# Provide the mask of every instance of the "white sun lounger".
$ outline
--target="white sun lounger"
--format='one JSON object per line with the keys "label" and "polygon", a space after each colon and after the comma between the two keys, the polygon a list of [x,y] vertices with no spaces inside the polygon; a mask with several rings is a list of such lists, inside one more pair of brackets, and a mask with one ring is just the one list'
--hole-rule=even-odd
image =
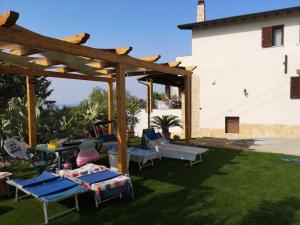
{"label": "white sun lounger", "polygon": [[209,149],[180,145],[170,144],[161,134],[157,133],[153,134],[149,134],[145,135],[145,139],[148,147],[149,149],[154,150],[158,152],[160,157],[170,158],[183,160],[187,160],[189,161],[191,166],[197,163],[203,162],[202,161],[202,155],[207,152],[209,151]]}

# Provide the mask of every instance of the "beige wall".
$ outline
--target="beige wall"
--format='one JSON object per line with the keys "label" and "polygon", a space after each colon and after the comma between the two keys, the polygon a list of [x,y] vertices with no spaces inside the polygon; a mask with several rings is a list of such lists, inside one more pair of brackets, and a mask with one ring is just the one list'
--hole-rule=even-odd
{"label": "beige wall", "polygon": [[[193,136],[224,136],[225,116],[239,116],[241,125],[241,136],[258,136],[300,136],[300,100],[290,100],[290,76],[297,76],[296,69],[300,69],[300,16],[285,17],[225,26],[193,31],[192,46],[192,56],[178,57],[185,65],[194,65],[198,67],[193,76],[192,106]],[[261,48],[262,27],[280,25],[285,24],[285,43],[283,47]],[[289,57],[288,74],[284,73],[284,60],[286,53]],[[245,97],[243,89],[247,89],[249,96]]]}

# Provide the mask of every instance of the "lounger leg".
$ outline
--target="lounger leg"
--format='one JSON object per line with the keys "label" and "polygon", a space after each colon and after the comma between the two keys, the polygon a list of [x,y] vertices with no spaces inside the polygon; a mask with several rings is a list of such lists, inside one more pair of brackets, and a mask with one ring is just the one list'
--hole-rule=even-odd
{"label": "lounger leg", "polygon": [[97,209],[99,205],[99,204],[98,200],[97,195],[98,194],[94,193],[94,199],[96,207]]}
{"label": "lounger leg", "polygon": [[48,224],[48,212],[47,205],[44,201],[43,205],[44,215],[45,220],[45,224]]}
{"label": "lounger leg", "polygon": [[18,201],[18,191],[19,191],[17,187],[16,186],[15,197],[15,201]]}
{"label": "lounger leg", "polygon": [[140,172],[142,170],[141,163],[142,162],[137,163],[139,164],[139,166]]}
{"label": "lounger leg", "polygon": [[134,199],[134,195],[133,186],[131,181],[129,181],[129,183],[130,195],[131,199]]}
{"label": "lounger leg", "polygon": [[75,200],[76,211],[79,211],[78,196],[76,195],[74,196]]}

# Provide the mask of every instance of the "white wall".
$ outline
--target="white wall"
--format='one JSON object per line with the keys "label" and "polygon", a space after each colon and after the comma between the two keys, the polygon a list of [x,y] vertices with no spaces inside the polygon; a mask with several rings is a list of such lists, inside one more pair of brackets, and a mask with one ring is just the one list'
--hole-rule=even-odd
{"label": "white wall", "polygon": [[[290,100],[290,76],[297,76],[296,69],[300,69],[300,16],[292,16],[283,18],[259,20],[252,22],[208,28],[200,30],[193,30],[192,51],[192,56],[186,57],[178,57],[185,65],[195,65],[198,67],[194,74],[195,78],[200,78],[200,89],[193,90],[192,95],[198,97],[197,103],[193,104],[194,110],[200,110],[199,128],[210,128],[225,129],[225,116],[240,116],[240,123],[255,124],[275,124],[300,125],[300,100]],[[280,25],[284,23],[284,47],[261,48],[262,36],[262,27]],[[284,63],[285,54],[289,56],[288,65],[288,74],[284,74]],[[245,97],[243,93],[243,89],[247,89],[250,97]],[[199,82],[199,79],[193,79],[193,82]],[[211,85],[214,80],[217,85]]]}
{"label": "white wall", "polygon": [[[141,110],[143,111],[138,115],[139,120],[140,120],[135,129],[135,135],[140,136],[142,136],[142,131],[148,127],[148,115],[145,110]],[[152,113],[151,114],[151,120],[153,116],[172,115],[178,116],[180,120],[182,120],[181,115],[181,109],[174,109],[162,110],[154,109]],[[180,134],[184,131],[179,127],[175,127],[177,128],[171,128],[170,131],[172,136],[175,135],[182,135]]]}

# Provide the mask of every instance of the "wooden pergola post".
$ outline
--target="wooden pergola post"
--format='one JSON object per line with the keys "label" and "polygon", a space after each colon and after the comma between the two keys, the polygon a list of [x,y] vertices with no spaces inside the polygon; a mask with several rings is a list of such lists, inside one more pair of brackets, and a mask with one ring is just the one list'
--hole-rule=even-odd
{"label": "wooden pergola post", "polygon": [[148,129],[150,129],[151,125],[151,113],[153,110],[153,82],[152,80],[148,80],[147,83],[147,104],[146,109],[148,120],[147,118],[148,122]]}
{"label": "wooden pergola post", "polygon": [[185,134],[186,144],[190,144],[191,142],[191,76],[185,76],[184,81],[184,85],[185,109]]}
{"label": "wooden pergola post", "polygon": [[27,97],[27,101],[28,121],[28,132],[29,142],[29,146],[34,149],[36,147],[37,143],[37,136],[36,117],[36,109],[35,111],[36,105],[35,86],[35,79],[31,77],[27,76],[26,75],[26,79]]}
{"label": "wooden pergola post", "polygon": [[147,112],[152,112],[153,110],[153,82],[151,79],[147,81],[148,86],[147,91]]}
{"label": "wooden pergola post", "polygon": [[123,65],[119,63],[116,68],[116,87],[117,109],[117,130],[118,152],[118,168],[119,172],[125,174],[128,172],[127,163],[126,139],[126,95],[125,78],[124,67]]}
{"label": "wooden pergola post", "polygon": [[[114,111],[113,106],[113,82],[111,81],[109,82],[108,83],[108,94],[107,105],[108,109],[107,107],[108,113],[108,120],[111,121],[113,120]],[[108,132],[109,134],[113,134],[114,130],[113,125],[113,123],[109,123]]]}

